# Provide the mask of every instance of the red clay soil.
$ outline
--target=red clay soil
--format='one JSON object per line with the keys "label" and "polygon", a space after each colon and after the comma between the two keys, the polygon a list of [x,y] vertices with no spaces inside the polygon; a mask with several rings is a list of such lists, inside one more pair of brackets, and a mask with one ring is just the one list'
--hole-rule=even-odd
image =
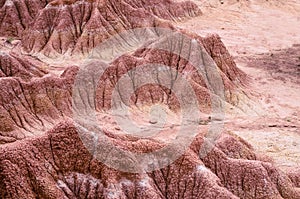
{"label": "red clay soil", "polygon": [[[264,198],[276,198],[296,199],[300,198],[300,183],[299,172],[295,170],[287,174],[276,167],[270,159],[257,154],[251,145],[241,138],[223,129],[213,146],[204,157],[199,154],[207,144],[205,135],[209,134],[208,127],[211,122],[211,117],[203,123],[199,122],[199,131],[182,156],[164,168],[142,173],[130,173],[111,168],[96,158],[85,146],[76,123],[73,119],[73,86],[82,64],[88,64],[96,68],[98,63],[95,59],[91,62],[79,61],[77,56],[84,54],[90,55],[97,46],[107,38],[126,30],[145,27],[161,28],[165,27],[194,39],[207,57],[198,60],[211,60],[203,64],[209,84],[213,86],[217,81],[210,67],[215,66],[224,84],[225,99],[219,103],[241,108],[248,99],[247,86],[249,80],[246,74],[239,69],[218,35],[203,37],[175,28],[172,21],[201,15],[200,9],[193,2],[174,2],[169,0],[155,1],[128,0],[100,1],[73,1],[0,0],[0,34],[2,38],[0,46],[0,198],[108,198],[153,198],[157,199],[176,198],[233,198],[253,199]],[[180,55],[191,54],[192,41],[187,47],[179,44],[172,46],[173,52],[179,50],[178,55],[151,48],[156,45],[163,46],[172,36],[168,35],[159,39],[145,43],[132,51],[128,51],[112,61],[99,79],[96,78],[95,99],[83,103],[87,111],[94,107],[99,115],[99,126],[103,131],[108,141],[127,151],[145,153],[164,147],[167,143],[154,138],[133,138],[130,133],[117,127],[116,122],[111,122],[108,110],[111,106],[112,91],[116,86],[116,82],[127,72],[146,64],[160,64],[167,65],[181,74],[185,74],[195,93],[202,112],[207,114],[212,107],[212,92],[205,81],[189,63]],[[164,104],[176,114],[181,107],[173,93],[169,89],[155,85],[147,85],[136,91],[132,99],[133,103],[128,105],[134,110],[137,104],[153,105],[159,103]],[[176,128],[167,127],[163,129],[173,134]],[[194,130],[186,126],[185,131],[187,135]],[[219,99],[219,93],[213,93]],[[68,55],[68,62],[63,58]]]}

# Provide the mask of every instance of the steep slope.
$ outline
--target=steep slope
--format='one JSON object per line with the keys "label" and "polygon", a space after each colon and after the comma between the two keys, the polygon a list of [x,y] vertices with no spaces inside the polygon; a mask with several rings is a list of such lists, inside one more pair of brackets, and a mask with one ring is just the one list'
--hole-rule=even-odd
{"label": "steep slope", "polygon": [[176,20],[201,14],[199,9],[194,3],[188,2],[175,3],[169,0],[159,1],[143,1],[139,0],[133,1],[120,0],[110,1],[97,0],[89,1],[82,0],[70,1],[66,0],[62,1],[48,1],[24,0],[20,1],[12,0],[2,1],[0,19],[1,23],[0,30],[0,36],[15,37],[22,38],[24,50],[31,53],[41,52],[47,56],[55,57],[61,54],[86,53],[102,41],[110,36],[129,29],[148,26],[151,27],[159,26],[163,23],[158,19]]}
{"label": "steep slope", "polygon": [[47,74],[46,70],[42,68],[43,64],[43,63],[37,60],[36,60],[29,56],[21,56],[18,54],[11,53],[7,53],[3,52],[0,56],[0,77],[20,77],[23,81],[28,81],[34,77],[41,77]]}
{"label": "steep slope", "polygon": [[[239,105],[238,96],[241,95],[239,90],[247,81],[247,76],[237,68],[231,57],[218,36],[214,35],[206,38],[202,38],[196,35],[184,36],[184,34],[178,32],[177,36],[164,37],[142,47],[133,52],[132,54],[122,55],[109,64],[99,79],[93,83],[96,89],[90,92],[95,92],[96,110],[108,110],[112,108],[111,104],[113,91],[117,88],[117,82],[126,74],[145,65],[161,65],[170,67],[166,79],[161,79],[162,82],[171,81],[173,85],[184,76],[192,87],[199,105],[198,108],[203,112],[209,114],[212,110],[211,104],[214,97],[220,95],[218,100],[224,100],[233,105]],[[50,128],[66,116],[71,117],[72,107],[71,103],[74,89],[74,81],[78,75],[79,66],[68,67],[62,75],[58,76],[47,70],[50,66],[28,56],[21,55],[17,55],[5,55],[1,61],[1,67],[5,78],[1,78],[1,90],[2,106],[0,109],[2,116],[3,127],[1,131],[3,140],[10,138],[21,139],[33,135]],[[134,85],[133,83],[139,81],[139,76],[145,76],[145,71],[140,74],[137,72],[136,76],[132,76],[132,82],[127,83],[126,90],[133,90],[132,96],[127,105],[131,106],[148,105],[159,103],[167,105],[171,110],[176,111],[180,110],[182,105],[176,95],[181,91],[171,87],[164,87],[156,80],[154,80],[155,85]],[[89,73],[96,74],[100,66],[98,61],[89,61],[88,66],[90,69]],[[204,45],[202,49],[193,49],[196,59],[192,57],[191,49],[196,47],[190,42],[194,37],[198,44]],[[95,49],[91,60],[97,60],[98,53],[98,49]],[[219,85],[221,80],[224,85],[215,91],[213,89]],[[201,64],[202,72],[192,63]],[[176,75],[172,76],[172,70],[177,71]],[[158,50],[161,46],[165,46],[165,50]],[[120,96],[125,95],[124,91],[118,93]],[[221,88],[225,90],[225,94],[220,93]],[[173,41],[172,45],[169,45],[169,41]],[[213,57],[213,62],[208,56]],[[205,58],[196,58],[203,56]],[[91,70],[93,67],[96,71]],[[44,65],[48,67],[41,67]]]}
{"label": "steep slope", "polygon": [[1,0],[0,3],[0,20],[1,24],[0,27],[1,36],[16,37],[20,37],[25,29],[29,27],[30,22],[37,16],[40,10],[46,6],[49,1],[45,0],[19,0],[21,1],[15,0]]}

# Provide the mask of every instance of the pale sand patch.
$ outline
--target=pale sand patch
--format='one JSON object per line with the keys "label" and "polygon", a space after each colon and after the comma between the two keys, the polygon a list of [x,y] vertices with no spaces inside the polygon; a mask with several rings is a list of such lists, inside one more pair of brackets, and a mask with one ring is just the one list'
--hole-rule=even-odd
{"label": "pale sand patch", "polygon": [[[216,33],[220,35],[225,45],[234,57],[239,67],[249,75],[252,79],[249,90],[253,90],[253,97],[259,106],[265,110],[262,115],[256,116],[251,115],[245,116],[227,117],[226,126],[226,130],[232,131],[242,137],[251,144],[258,152],[273,158],[275,163],[284,170],[300,166],[300,86],[298,81],[300,77],[298,68],[300,63],[300,48],[294,50],[295,53],[299,52],[299,64],[295,55],[289,55],[288,50],[284,56],[284,50],[290,48],[295,44],[300,44],[300,2],[296,0],[279,1],[281,0],[258,1],[250,0],[251,1],[240,0],[239,2],[234,0],[226,1],[222,4],[217,0],[206,1],[204,0],[195,1],[201,8],[203,12],[202,16],[178,23],[176,25],[204,36],[211,33]],[[269,55],[275,58],[263,60]],[[269,70],[270,66],[274,66],[275,70]],[[277,54],[282,50],[283,54]],[[256,57],[260,61],[255,62]]]}

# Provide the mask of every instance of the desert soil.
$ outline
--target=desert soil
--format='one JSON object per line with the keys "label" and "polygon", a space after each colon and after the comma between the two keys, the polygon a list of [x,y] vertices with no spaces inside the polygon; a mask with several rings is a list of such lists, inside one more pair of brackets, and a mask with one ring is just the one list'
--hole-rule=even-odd
{"label": "desert soil", "polygon": [[226,130],[232,131],[246,140],[254,147],[257,152],[271,157],[278,166],[284,170],[300,167],[300,56],[300,2],[296,0],[280,1],[270,3],[266,1],[226,1],[222,5],[219,0],[205,1],[193,1],[197,3],[203,8],[203,15],[193,19],[177,23],[178,27],[186,28],[191,31],[204,36],[211,33],[216,33],[220,35],[224,43],[234,58],[238,66],[251,77],[249,85],[250,90],[254,91],[252,99],[257,102],[257,109],[258,115],[246,114],[227,119],[225,126]]}

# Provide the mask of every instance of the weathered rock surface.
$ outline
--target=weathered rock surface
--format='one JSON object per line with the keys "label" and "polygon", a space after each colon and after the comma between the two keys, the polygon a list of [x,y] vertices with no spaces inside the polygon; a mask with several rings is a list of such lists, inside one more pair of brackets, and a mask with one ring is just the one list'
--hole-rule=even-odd
{"label": "weathered rock surface", "polygon": [[[17,142],[1,148],[0,159],[1,183],[0,192],[2,198],[96,198],[100,197],[107,198],[214,198],[299,198],[299,193],[288,177],[269,163],[257,159],[251,148],[236,138],[225,134],[220,138],[215,149],[203,159],[199,158],[198,151],[204,140],[199,136],[182,157],[166,168],[148,173],[140,174],[134,174],[124,173],[111,169],[94,159],[82,144],[76,129],[70,120],[60,124],[42,136]],[[141,142],[123,140],[123,146],[130,150],[132,144],[142,147],[146,142],[149,151],[158,144],[150,140]]]}
{"label": "weathered rock surface", "polygon": [[[169,21],[201,14],[199,8],[190,2],[175,3],[169,0],[158,1],[124,0],[106,1],[74,0],[41,1],[29,0],[0,0],[0,36],[20,38],[22,43],[1,45],[0,66],[0,198],[163,198],[243,198],[247,199],[266,198],[279,198],[296,199],[300,197],[299,184],[299,176],[296,170],[287,175],[275,167],[271,162],[260,157],[246,141],[225,131],[217,139],[214,147],[203,158],[199,153],[206,144],[205,139],[206,129],[200,129],[192,143],[181,157],[167,167],[153,171],[135,174],[127,173],[113,169],[96,159],[84,145],[77,125],[72,118],[76,104],[72,103],[75,81],[80,70],[81,64],[66,64],[63,59],[59,63],[59,68],[35,56],[41,54],[53,58],[69,56],[75,60],[77,55],[90,53],[102,42],[111,36],[130,29],[146,27],[161,28],[165,27],[187,35],[201,47],[200,55],[195,58],[202,63],[205,73],[199,73],[191,63],[194,43],[181,40],[170,40],[171,35],[143,43],[132,51],[126,52],[109,63],[102,76],[93,82],[95,99],[82,103],[87,107],[96,108],[102,120],[100,126],[108,140],[127,151],[146,153],[163,147],[166,143],[150,138],[140,139],[130,136],[130,132],[124,131],[125,136],[114,131],[123,131],[107,118],[106,111],[112,107],[111,100],[113,91],[120,79],[132,69],[137,69],[147,64],[168,66],[176,71],[176,75],[169,78],[175,82],[180,74],[185,77],[194,90],[202,112],[209,113],[211,109],[212,99],[211,95],[221,98],[220,93],[214,93],[215,76],[212,72],[212,67],[217,66],[218,75],[224,84],[225,102],[238,107],[241,92],[247,83],[247,75],[237,68],[232,58],[226,49],[219,36],[215,35],[203,38],[173,27]],[[130,106],[161,103],[167,105],[174,113],[181,108],[177,97],[171,90],[160,85],[147,85],[137,88],[132,84],[136,92],[132,93]],[[93,54],[94,61],[87,64],[93,67],[98,67],[100,58]],[[160,50],[154,47],[169,45],[168,41],[173,41],[168,50],[176,53]],[[186,128],[186,134],[193,130]],[[173,132],[172,127],[166,130]],[[201,124],[206,126],[209,122]]]}
{"label": "weathered rock surface", "polygon": [[13,78],[9,77],[0,79],[0,85],[1,95],[0,93],[1,103],[0,112],[1,130],[0,143],[10,142],[30,136],[39,134],[50,128],[59,121],[59,118],[70,114],[71,99],[71,81],[69,81],[64,78],[55,78],[50,76],[31,81],[30,83],[26,82],[19,78]]}
{"label": "weathered rock surface", "polygon": [[25,29],[29,27],[30,22],[37,16],[40,10],[46,6],[49,1],[45,0],[38,1],[36,0],[23,0],[19,1],[15,0],[1,0],[0,3],[0,19],[1,23],[0,28],[1,36],[16,37],[20,37]]}
{"label": "weathered rock surface", "polygon": [[3,52],[0,56],[0,76],[1,78],[6,77],[18,77],[23,80],[25,81],[29,81],[34,77],[42,77],[48,73],[46,69],[42,67],[44,66],[43,62],[36,60],[29,56],[23,56],[19,54],[9,53],[7,53]]}
{"label": "weathered rock surface", "polygon": [[176,3],[169,0],[144,2],[140,0],[133,1],[125,0],[103,1],[95,0],[91,1],[87,0],[75,1],[51,1],[47,2],[32,0],[16,1],[8,0],[2,2],[0,19],[1,23],[0,30],[1,36],[16,37],[22,38],[22,44],[25,51],[32,53],[41,52],[47,56],[57,56],[61,54],[86,53],[110,36],[125,30],[148,26],[148,27],[163,26],[164,22],[159,19],[174,20],[199,15],[201,12],[195,4],[190,2],[184,2]]}
{"label": "weathered rock surface", "polygon": [[[61,76],[57,76],[46,70],[49,66],[28,56],[20,55],[10,55],[4,54],[1,63],[2,72],[4,77],[0,79],[1,99],[2,107],[0,107],[3,125],[1,129],[2,133],[2,141],[13,138],[18,139],[22,139],[26,137],[48,129],[61,120],[65,116],[71,117],[72,107],[72,92],[74,81],[77,75],[78,67],[68,67]],[[169,65],[171,70],[172,69],[186,78],[192,87],[199,104],[199,108],[204,112],[209,113],[211,110],[212,89],[207,86],[215,84],[214,80],[208,80],[205,74],[198,71],[197,67],[192,65],[190,60],[182,59],[190,53],[188,50],[191,46],[182,47],[181,45],[187,42],[174,42],[172,49],[182,53],[177,55],[163,50],[154,49],[156,45],[161,46],[167,44],[168,39],[162,39],[151,44],[136,50],[132,55],[123,55],[111,63],[103,73],[100,79],[94,82],[96,89],[95,104],[97,110],[108,110],[111,108],[112,94],[120,78],[131,70],[147,64]],[[235,106],[239,103],[233,97],[239,93],[237,89],[243,86],[247,79],[246,75],[236,67],[234,62],[217,35],[213,35],[207,38],[195,37],[200,44],[202,44],[213,58],[220,69],[220,73],[211,75],[223,80],[224,86],[224,91],[229,94],[224,100]],[[174,111],[180,110],[180,104],[175,93],[171,90],[160,85],[146,85],[140,88],[129,83],[130,90],[137,90],[132,94],[132,98],[128,105],[136,105],[162,103],[168,106]],[[209,67],[213,67],[210,62],[206,60],[208,62],[202,64],[205,71],[209,71]],[[99,67],[98,61],[96,61],[88,64],[95,68]],[[174,75],[173,77],[168,77],[168,80],[176,82],[178,77]],[[136,74],[136,77],[132,77],[134,83],[139,74]],[[199,51],[199,56],[206,53]],[[125,95],[123,90],[119,95]]]}
{"label": "weathered rock surface", "polygon": [[[184,36],[172,36],[162,39],[147,46],[140,48],[131,55],[125,55],[120,57],[110,64],[110,66],[103,74],[99,83],[99,88],[97,94],[98,106],[105,109],[110,108],[111,96],[113,91],[121,77],[133,70],[148,64],[153,65],[170,66],[170,70],[178,71],[173,77],[170,77],[170,81],[176,82],[180,77],[181,74],[192,86],[203,112],[207,111],[210,106],[212,95],[218,95],[217,91],[212,94],[213,90],[212,86],[217,86],[218,82],[222,79],[222,84],[224,84],[224,90],[226,93],[224,100],[234,105],[238,105],[237,88],[243,87],[247,80],[247,75],[237,68],[232,58],[218,35],[213,35],[203,38],[193,35],[188,35],[192,38],[187,38]],[[167,89],[162,86],[156,89],[151,88],[138,90],[132,100],[136,104],[142,101],[149,103],[164,103],[174,110],[178,109],[180,105],[170,89]],[[133,84],[128,84],[127,87],[133,87],[128,90],[136,90],[138,75],[144,75],[134,71],[129,74]],[[193,49],[193,44],[189,40],[193,39],[203,46],[202,50]],[[191,51],[197,52],[196,55],[205,57],[195,60],[192,55]],[[212,63],[217,65],[219,71],[209,69],[213,68]],[[204,56],[209,56],[213,58],[212,62]],[[161,49],[173,49],[168,51]],[[155,94],[149,95],[155,90]],[[199,65],[202,71],[199,71]]]}

